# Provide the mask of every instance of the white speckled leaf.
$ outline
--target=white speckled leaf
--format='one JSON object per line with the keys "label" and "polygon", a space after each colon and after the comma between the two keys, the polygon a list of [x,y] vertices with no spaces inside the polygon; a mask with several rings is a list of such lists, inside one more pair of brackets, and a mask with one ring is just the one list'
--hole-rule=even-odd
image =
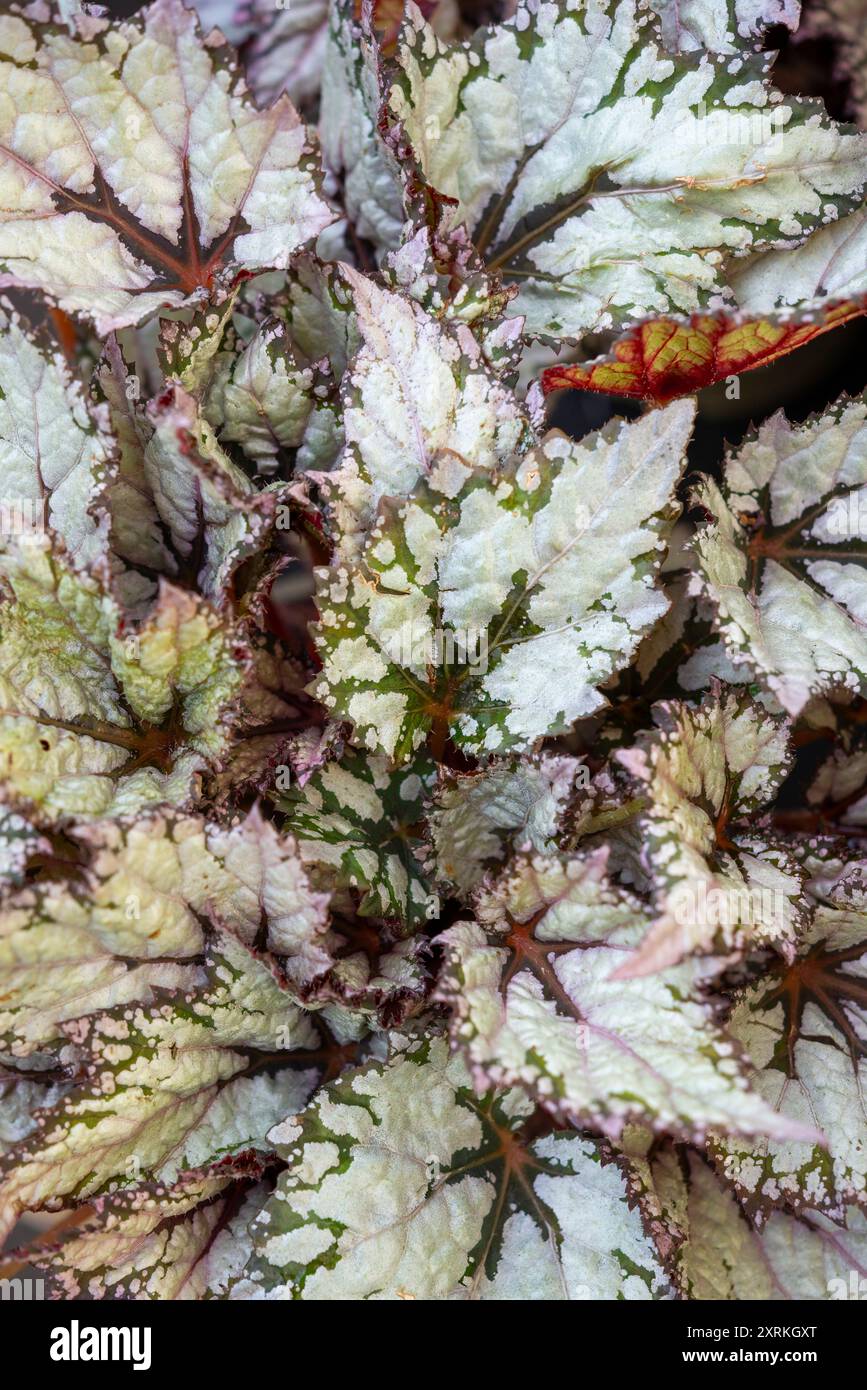
{"label": "white speckled leaf", "polygon": [[[113,549],[121,561],[131,567],[139,586],[130,593],[131,572],[115,581],[130,607],[143,612],[154,591],[153,575],[194,578],[205,595],[222,604],[237,568],[262,544],[275,518],[277,499],[272,491],[259,491],[219,445],[209,420],[215,413],[198,403],[209,384],[222,409],[227,405],[220,389],[236,363],[244,380],[243,355],[221,351],[231,299],[222,308],[203,311],[188,325],[169,320],[161,323],[160,362],[169,380],[156,398],[145,401],[145,384],[113,335],[108,339],[95,378],[95,390],[106,407],[117,443],[118,465],[107,494]],[[227,419],[227,438],[240,433],[259,442],[272,436],[257,422],[241,383],[234,435]]]}
{"label": "white speckled leaf", "polygon": [[[144,932],[136,933],[130,920],[124,933],[107,930],[101,925],[109,915],[104,905],[106,885],[100,885],[94,904],[57,887],[23,891],[9,902],[0,915],[0,977],[4,991],[0,1014],[0,1029],[4,1047],[12,1057],[25,1056],[60,1039],[60,1026],[65,1020],[134,1000],[151,1000],[151,986],[182,987],[196,983],[196,967],[179,963],[202,950],[201,931],[192,923],[186,941],[170,929],[153,931],[153,942]],[[169,957],[150,964],[148,958]],[[118,917],[124,912],[122,903],[117,907]],[[153,922],[149,912],[144,921]]]}
{"label": "white speckled leaf", "polygon": [[337,469],[326,482],[343,558],[356,554],[383,498],[409,497],[420,479],[439,476],[446,495],[453,496],[472,467],[491,472],[532,440],[529,422],[516,397],[492,372],[475,338],[465,327],[444,325],[405,295],[376,285],[374,281],[345,266],[340,269],[352,295],[361,345],[350,366],[344,390],[344,425],[346,445]]}
{"label": "white speckled leaf", "polygon": [[397,246],[404,219],[398,165],[376,134],[381,95],[370,40],[362,38],[354,0],[333,0],[329,9],[329,22],[323,57],[319,130],[324,167],[342,178],[344,203],[357,235],[384,249]]}
{"label": "white speckled leaf", "polygon": [[42,1206],[47,1200],[61,1204],[147,1181],[173,1180],[182,1169],[207,1167],[229,1154],[266,1146],[265,1132],[302,1100],[316,1073],[297,1074],[292,1066],[273,1074],[256,1071],[256,1054],[293,1051],[316,1043],[314,1028],[262,966],[229,934],[222,934],[209,951],[204,976],[184,992],[165,991],[148,1004],[125,1006],[65,1024],[64,1031],[80,1057],[81,1080],[53,1110],[40,1112],[36,1129],[0,1161],[0,1229],[5,1235],[20,1212]]}
{"label": "white speckled leaf", "polygon": [[343,277],[341,266],[322,261],[311,255],[303,253],[296,258],[280,292],[272,301],[274,312],[286,321],[293,353],[310,363],[328,359],[336,381],[341,379],[348,363],[358,350],[360,339],[355,309],[353,285]]}
{"label": "white speckled leaf", "polygon": [[693,1300],[817,1301],[847,1299],[867,1270],[867,1221],[861,1211],[851,1208],[840,1226],[824,1216],[810,1212],[802,1218],[775,1211],[758,1230],[748,1220],[731,1191],[719,1180],[699,1154],[664,1147],[650,1158],[630,1159],[631,1186],[649,1226],[660,1233],[668,1251],[668,1263],[683,1297]]}
{"label": "white speckled leaf", "polygon": [[396,918],[410,932],[438,913],[439,901],[431,891],[421,862],[423,846],[420,824],[426,800],[433,788],[435,771],[432,761],[422,756],[400,770],[391,769],[386,759],[349,750],[340,761],[330,761],[280,799],[280,805],[289,811],[284,826],[296,836],[301,859],[315,868],[324,882],[343,888],[351,887],[359,891],[361,914]]}
{"label": "white speckled leaf", "polygon": [[774,962],[765,976],[737,994],[730,1024],[731,1033],[742,1043],[755,1070],[753,1086],[781,1115],[813,1124],[826,1135],[827,1149],[804,1143],[782,1145],[769,1139],[748,1146],[731,1137],[719,1136],[712,1145],[721,1170],[751,1210],[781,1203],[797,1209],[815,1208],[838,1220],[847,1203],[867,1204],[867,1125],[862,1100],[867,1074],[864,1058],[867,1029],[867,866],[862,860],[842,864],[812,862],[813,876],[808,886],[812,901],[812,921],[800,935],[797,957],[790,963]]}
{"label": "white speckled leaf", "polygon": [[660,19],[663,41],[671,52],[707,51],[720,54],[733,54],[743,48],[760,48],[765,31],[779,24],[793,31],[797,28],[800,16],[800,0],[651,0],[651,6]]}
{"label": "white speckled leaf", "polygon": [[790,250],[772,250],[753,256],[731,268],[731,281],[738,309],[745,317],[779,313],[784,317],[807,318],[820,315],[833,305],[862,299],[867,293],[867,209],[863,207],[814,232],[802,245]]}
{"label": "white speckled leaf", "polygon": [[479,892],[476,922],[459,922],[438,938],[447,956],[439,992],[453,1011],[452,1037],[468,1058],[479,1086],[521,1084],[554,1113],[574,1124],[589,1123],[616,1139],[626,1123],[639,1120],[659,1130],[701,1138],[713,1126],[737,1133],[816,1138],[814,1126],[797,1125],[779,1116],[750,1088],[737,1049],[716,1020],[713,1005],[702,994],[702,970],[687,962],[641,980],[614,980],[611,976],[650,925],[646,909],[635,898],[610,884],[606,877],[607,852],[603,849],[583,858],[518,858],[493,886]]}
{"label": "white speckled leaf", "polygon": [[645,315],[698,310],[726,291],[725,259],[800,241],[814,228],[855,207],[867,173],[865,140],[828,120],[818,103],[777,94],[768,80],[763,54],[667,53],[654,22],[633,0],[529,1],[507,23],[480,30],[469,41],[442,44],[412,7],[402,34],[388,102],[429,184],[457,202],[452,218],[466,222],[491,266],[519,284],[516,309],[526,314],[529,331],[555,339],[613,327]]}
{"label": "white speckled leaf", "polygon": [[430,993],[429,944],[426,937],[421,934],[389,944],[394,934],[387,924],[367,931],[362,918],[356,929],[345,923],[337,941],[340,953],[333,967],[311,993],[310,998],[334,1036],[343,1043],[367,1039],[370,1035],[401,1024],[420,1013],[427,1002]]}
{"label": "white speckled leaf", "polygon": [[282,836],[254,810],[228,830],[192,817],[142,816],[128,823],[96,822],[73,832],[88,860],[72,883],[28,886],[6,900],[0,918],[0,1042],[16,1059],[58,1042],[63,1022],[132,1001],[152,1002],[154,988],[181,988],[196,982],[195,962],[205,947],[202,924],[217,919],[250,945],[263,933],[264,943],[279,957],[287,980],[300,989],[333,964],[324,942],[328,927],[327,896],[312,891],[293,840]]}
{"label": "white speckled leaf", "polygon": [[153,610],[139,627],[126,626],[116,601],[97,579],[75,573],[38,538],[8,550],[0,559],[9,596],[0,608],[0,745],[5,790],[12,799],[35,804],[43,816],[129,814],[152,802],[186,803],[196,772],[223,754],[227,743],[227,722],[244,676],[245,654],[231,631],[203,599],[164,583]]}
{"label": "white speckled leaf", "polygon": [[80,384],[73,380],[61,354],[37,343],[13,311],[0,306],[0,457],[3,463],[0,484],[0,522],[4,536],[16,528],[38,530],[47,525],[62,538],[70,556],[79,568],[96,561],[107,551],[105,516],[105,496],[113,447],[107,428],[106,412],[90,409]]}
{"label": "white speckled leaf", "polygon": [[652,972],[693,953],[745,951],[770,943],[791,956],[796,927],[801,917],[802,878],[791,852],[756,833],[751,824],[757,812],[772,802],[792,763],[786,719],[770,714],[746,694],[710,694],[698,708],[674,702],[655,708],[659,731],[616,755],[644,787],[650,803],[641,823],[644,863],[655,892],[657,919],[634,959],[621,971],[621,977]]}
{"label": "white speckled leaf", "polygon": [[394,449],[387,454],[392,469],[399,464],[405,476],[396,483],[405,501],[384,500],[358,564],[340,552],[331,568],[318,571],[320,620],[315,633],[324,668],[310,689],[338,716],[354,723],[356,737],[370,749],[404,758],[432,730],[434,739],[446,733],[474,755],[524,748],[605,706],[599,687],[628,662],[642,638],[668,606],[655,581],[678,505],[674,497],[695,410],[686,400],[629,424],[617,421],[577,443],[554,431],[520,461],[501,466],[498,479],[447,445],[426,461],[427,477],[416,483],[421,464]]}
{"label": "white speckled leaf", "polygon": [[44,25],[20,15],[5,15],[0,30],[0,91],[3,95],[0,141],[6,150],[0,162],[0,284],[40,289],[67,310],[92,318],[100,334],[143,319],[159,308],[203,298],[218,276],[288,264],[290,256],[332,221],[333,214],[319,194],[313,153],[303,124],[285,95],[267,111],[257,112],[238,77],[231,48],[221,43],[203,44],[194,13],[177,0],[157,0],[140,15],[127,20],[78,15],[63,23]]}
{"label": "white speckled leaf", "polygon": [[770,418],[727,460],[722,488],[708,478],[696,490],[695,499],[713,518],[693,541],[702,589],[715,606],[719,629],[732,659],[762,682],[790,714],[797,715],[814,696],[846,691],[862,693],[867,689],[867,569],[867,404],[864,399],[844,400],[800,426],[791,426],[781,411]]}
{"label": "white speckled leaf", "polygon": [[266,1198],[267,1188],[262,1184],[233,1181],[230,1175],[213,1177],[187,1176],[172,1187],[147,1188],[98,1199],[93,1205],[96,1213],[82,1228],[62,1237],[50,1252],[28,1252],[29,1262],[46,1277],[52,1296],[63,1299],[199,1300],[224,1297],[231,1283],[243,1269],[251,1249],[246,1227]]}
{"label": "white speckled leaf", "polygon": [[394,1050],[387,1064],[360,1070],[325,1089],[302,1114],[271,1133],[289,1164],[275,1193],[253,1225],[255,1256],[234,1297],[282,1299],[567,1300],[642,1299],[670,1296],[666,1280],[635,1212],[628,1209],[622,1178],[614,1167],[602,1167],[594,1142],[566,1132],[533,1139],[531,1106],[515,1092],[475,1097],[460,1059],[450,1058],[445,1040],[432,1038]]}
{"label": "white speckled leaf", "polygon": [[437,878],[456,888],[462,897],[478,886],[486,870],[505,858],[510,846],[529,847],[542,853],[556,848],[556,840],[576,785],[589,785],[587,767],[577,758],[547,753],[534,760],[495,763],[476,773],[448,775],[439,785],[429,820]]}

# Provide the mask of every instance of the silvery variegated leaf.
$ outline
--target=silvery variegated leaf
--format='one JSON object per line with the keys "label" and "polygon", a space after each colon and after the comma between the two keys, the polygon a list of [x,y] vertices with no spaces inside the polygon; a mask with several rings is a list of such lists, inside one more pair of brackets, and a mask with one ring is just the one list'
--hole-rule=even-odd
{"label": "silvery variegated leaf", "polygon": [[767,1137],[747,1145],[728,1135],[720,1135],[712,1145],[721,1172],[751,1211],[781,1205],[800,1210],[815,1209],[839,1221],[847,1204],[867,1205],[867,1125],[861,1101],[865,1080],[865,1037],[867,1033],[867,863],[861,860],[844,861],[809,852],[811,920],[799,936],[797,954],[792,962],[773,960],[764,976],[737,992],[729,1026],[751,1060],[754,1088],[783,1116],[813,1124],[825,1135],[825,1144],[781,1144]]}
{"label": "silvery variegated leaf", "polygon": [[[27,1265],[49,1297],[77,1301],[814,1301],[863,1298],[867,1283],[867,1143],[861,1071],[867,1033],[867,567],[867,396],[845,396],[800,424],[775,414],[781,376],[741,377],[796,350],[858,391],[857,333],[867,309],[867,136],[794,90],[832,45],[834,113],[863,109],[858,0],[818,0],[772,76],[781,30],[797,30],[800,0],[150,0],[129,17],[81,0],[9,0],[0,17],[0,500],[0,1242],[21,1224],[39,1231],[26,1249],[4,1249],[1,1284]],[[752,412],[758,423],[720,460],[713,439]]]}
{"label": "silvery variegated leaf", "polygon": [[565,755],[543,754],[537,760],[497,761],[476,772],[443,776],[437,788],[429,818],[433,851],[432,862],[437,878],[464,896],[478,886],[487,870],[503,860],[512,847],[532,848],[541,853],[555,849],[573,799],[581,800],[581,789],[590,787],[588,767],[582,760]]}
{"label": "silvery variegated leaf", "polygon": [[158,368],[158,375],[148,375],[152,386],[169,382],[177,383],[198,398],[208,384],[216,357],[221,348],[228,347],[236,338],[235,328],[241,285],[236,285],[228,293],[216,293],[209,299],[170,314],[165,314],[138,329],[125,330],[116,335],[126,344],[140,349],[144,337],[152,344],[152,357],[148,365]]}
{"label": "silvery variegated leaf", "polygon": [[[403,291],[438,318],[473,324],[480,319],[491,319],[503,314],[515,292],[503,287],[496,276],[488,275],[464,228],[449,228],[444,217],[433,228],[425,222],[418,226],[411,217],[403,227],[400,244],[384,259],[382,273],[389,285]],[[521,319],[510,320],[510,333],[520,338]]]}
{"label": "silvery variegated leaf", "polygon": [[731,282],[739,312],[749,317],[778,314],[790,318],[815,316],[828,306],[849,301],[862,302],[867,292],[867,269],[864,262],[867,245],[867,209],[863,204],[854,211],[818,229],[800,245],[790,250],[768,250],[731,266]]}
{"label": "silvery variegated leaf", "polygon": [[[857,206],[867,173],[865,138],[831,122],[816,101],[782,95],[771,86],[766,56],[749,52],[668,52],[656,20],[631,0],[527,0],[511,20],[480,30],[469,40],[443,43],[412,6],[383,83],[395,139],[406,142],[428,184],[454,202],[453,221],[466,223],[490,267],[519,285],[516,311],[526,314],[528,331],[556,341],[659,314],[695,312],[727,296],[726,260],[800,242],[812,231]],[[374,171],[357,168],[356,206],[365,206],[387,182],[395,157],[379,145]],[[373,81],[360,41],[352,46],[353,63]],[[391,228],[370,224],[364,235],[386,238]]]}
{"label": "silvery variegated leaf", "polygon": [[[296,260],[284,284],[269,304],[270,311],[286,324],[290,350],[296,362],[319,371],[314,388],[314,405],[295,459],[296,472],[331,470],[340,455],[344,442],[342,405],[338,393],[348,366],[360,346],[360,336],[351,287],[344,278],[339,264],[322,261],[303,253]],[[326,382],[321,374],[327,367],[329,391],[324,390]]]}
{"label": "silvery variegated leaf", "polygon": [[216,430],[222,443],[237,443],[258,471],[267,476],[277,471],[282,451],[296,451],[303,447],[308,426],[317,403],[330,389],[327,375],[317,366],[299,362],[293,354],[286,327],[278,318],[259,326],[249,341],[237,351],[221,354],[203,409],[204,416]]}
{"label": "silvery variegated leaf", "polygon": [[615,1166],[603,1166],[594,1140],[536,1123],[533,1106],[514,1090],[475,1095],[462,1060],[450,1056],[446,1041],[435,1036],[394,1043],[388,1061],[356,1070],[320,1092],[305,1111],[274,1129],[270,1136],[288,1165],[273,1195],[252,1226],[254,1253],[244,1277],[234,1286],[232,1297],[289,1300],[585,1300],[670,1298],[667,1279],[635,1211],[628,1206],[623,1179]]}
{"label": "silvery variegated leaf", "polygon": [[3,93],[0,246],[0,285],[38,289],[64,309],[91,318],[101,336],[122,325],[138,323],[159,309],[196,301],[244,272],[287,266],[292,253],[313,240],[335,216],[319,192],[317,161],[306,129],[285,95],[266,111],[257,111],[239,76],[232,48],[221,42],[203,43],[195,13],[177,0],[158,0],[130,20],[73,9],[45,23],[22,10],[4,16],[0,46],[0,89]]}
{"label": "silvery variegated leaf", "polygon": [[[125,1004],[62,1025],[76,1070],[76,1084],[54,1107],[37,1111],[35,1129],[0,1159],[0,1230],[4,1238],[22,1211],[71,1204],[121,1188],[157,1181],[172,1183],[183,1170],[212,1166],[229,1155],[252,1149],[268,1149],[267,1130],[304,1103],[317,1078],[316,1066],[299,1049],[314,1049],[319,1038],[308,1018],[232,935],[221,932],[210,942],[202,970],[160,991],[147,1003]],[[259,1055],[285,1054],[286,1065],[274,1072],[256,1064]]]}
{"label": "silvery variegated leaf", "polygon": [[395,941],[389,924],[370,928],[360,916],[354,923],[342,918],[339,932],[333,936],[337,958],[331,970],[309,990],[308,1001],[317,1008],[320,1020],[341,1044],[361,1044],[366,1049],[381,1045],[385,1030],[401,1025],[414,1026],[428,1005],[431,989],[430,950],[427,938],[422,934]]}
{"label": "silvery variegated leaf", "polygon": [[[352,722],[357,740],[372,750],[405,759],[430,733],[432,751],[450,738],[474,756],[525,748],[606,705],[599,688],[629,661],[641,639],[666,610],[667,602],[655,583],[670,528],[679,509],[674,495],[693,421],[694,405],[684,401],[629,424],[616,421],[578,443],[554,431],[521,459],[497,465],[477,434],[464,455],[451,413],[441,415],[429,381],[424,414],[405,412],[406,427],[417,426],[412,456],[389,446],[381,434],[371,435],[373,411],[347,412],[347,432],[365,429],[359,454],[372,460],[369,470],[361,468],[352,452],[334,481],[357,480],[367,508],[380,493],[380,506],[360,545],[358,529],[339,547],[331,567],[317,571],[319,622],[314,632],[324,667],[310,689],[337,716]],[[494,419],[488,398],[461,412],[460,428]],[[461,392],[448,374],[445,401],[467,403],[470,377]],[[372,391],[379,373],[364,373],[364,389]],[[388,420],[404,425],[396,402]],[[376,397],[383,414],[387,377]],[[393,481],[388,483],[380,458],[386,459]]]}
{"label": "silvery variegated leaf", "polygon": [[[4,1049],[12,1059],[30,1056],[38,1049],[61,1045],[63,1021],[136,999],[151,1000],[153,987],[194,984],[198,973],[192,961],[203,949],[201,930],[192,920],[185,933],[175,918],[153,927],[152,901],[144,904],[144,916],[124,923],[124,898],[113,909],[121,924],[111,929],[112,907],[103,905],[112,885],[99,883],[95,902],[59,886],[23,890],[9,899],[0,913],[0,977],[5,988],[0,1014],[0,1035]],[[128,893],[130,919],[137,911],[134,894]],[[152,926],[151,934],[139,928]]]}
{"label": "silvery variegated leaf", "polygon": [[[330,0],[327,17],[327,30],[322,58],[320,118],[318,128],[324,166],[340,183],[343,203],[356,236],[369,241],[378,252],[398,247],[401,239],[405,213],[399,157],[395,157],[378,135],[384,91],[380,67],[382,52],[393,53],[405,11],[404,0],[374,0],[367,6],[355,0]],[[421,0],[419,13],[444,40],[452,37],[462,26],[459,6],[446,0]]]}
{"label": "silvery variegated leaf", "polygon": [[376,519],[383,498],[409,498],[419,481],[430,478],[448,496],[454,495],[473,467],[490,474],[532,443],[533,431],[528,413],[484,356],[481,346],[465,325],[443,322],[400,291],[384,287],[344,265],[339,273],[354,302],[355,328],[361,340],[345,374],[342,400],[345,447],[331,477],[322,480],[333,518],[340,558],[357,556]]}
{"label": "silvery variegated leaf", "polygon": [[643,903],[608,880],[605,848],[584,856],[519,856],[494,883],[479,890],[474,921],[459,921],[437,938],[446,954],[439,995],[452,1011],[452,1038],[468,1060],[479,1090],[491,1085],[522,1085],[541,1104],[570,1124],[589,1124],[616,1140],[627,1123],[642,1122],[655,1130],[702,1139],[710,1127],[729,1132],[817,1140],[815,1128],[777,1115],[749,1085],[739,1050],[719,1022],[702,967],[688,961],[642,979],[612,979],[647,931],[652,920]]}
{"label": "silvery variegated leaf", "polygon": [[155,813],[124,822],[97,821],[71,832],[81,859],[78,875],[70,881],[29,884],[6,896],[0,914],[0,1047],[16,1060],[62,1045],[65,1022],[136,1001],[149,1004],[160,989],[194,985],[205,944],[204,928],[217,921],[249,945],[259,940],[279,959],[288,988],[303,991],[330,969],[328,897],[312,888],[294,840],[278,833],[255,809],[228,830],[199,818]]}
{"label": "silvery variegated leaf", "polygon": [[689,954],[753,950],[769,943],[791,958],[796,929],[800,920],[803,876],[791,851],[754,827],[755,815],[772,802],[792,763],[787,722],[783,716],[771,714],[746,694],[731,690],[723,697],[717,688],[697,707],[673,701],[654,710],[659,729],[616,755],[648,797],[641,825],[643,861],[655,892],[656,921],[635,957],[622,971],[622,977],[661,969]]}
{"label": "silvery variegated leaf", "polygon": [[114,463],[114,442],[110,435],[107,410],[91,407],[80,382],[74,380],[60,350],[35,339],[6,300],[0,306],[0,452],[3,470],[0,485],[0,536],[38,531],[47,525],[61,538],[72,561],[80,568],[99,562],[108,553],[107,494]]}
{"label": "silvery variegated leaf", "polygon": [[839,1225],[819,1213],[806,1213],[801,1217],[775,1210],[760,1227],[751,1223],[734,1195],[697,1151],[680,1151],[669,1144],[650,1151],[641,1133],[630,1136],[631,1148],[625,1163],[629,1189],[664,1256],[665,1264],[683,1298],[698,1301],[816,1301],[844,1299],[858,1295],[859,1283],[867,1269],[867,1219],[858,1208],[850,1208]]}
{"label": "silvery variegated leaf", "polygon": [[63,1233],[47,1251],[27,1252],[28,1262],[45,1278],[51,1297],[62,1299],[204,1300],[224,1297],[248,1260],[251,1246],[247,1227],[268,1196],[266,1184],[237,1179],[231,1171],[216,1176],[184,1175],[174,1185],[153,1185],[96,1199],[90,1216],[79,1229]]}
{"label": "silvery variegated leaf", "polygon": [[732,54],[743,48],[759,48],[767,30],[780,25],[793,31],[797,29],[801,10],[800,0],[652,0],[652,8],[659,17],[664,44],[673,52],[688,52],[706,50],[713,53]]}
{"label": "silvery variegated leaf", "polygon": [[140,624],[129,623],[104,579],[75,572],[46,533],[19,539],[0,556],[4,600],[0,608],[0,785],[11,802],[31,803],[44,823],[69,815],[86,817],[131,814],[153,803],[188,804],[199,773],[223,756],[228,746],[228,727],[248,661],[237,631],[203,598],[162,581],[155,603]]}
{"label": "silvery variegated leaf", "polygon": [[434,785],[435,767],[430,759],[421,755],[402,768],[393,769],[386,758],[349,750],[340,760],[331,760],[313,771],[302,786],[296,786],[279,796],[279,806],[288,812],[283,826],[297,838],[300,857],[324,884],[359,891],[359,911],[364,915],[396,919],[402,930],[413,931],[439,912],[439,898],[432,891],[424,866],[423,815]]}
{"label": "silvery variegated leaf", "polygon": [[797,716],[814,696],[863,694],[867,686],[867,639],[864,632],[867,597],[867,408],[864,398],[843,399],[823,414],[793,427],[780,411],[762,424],[726,462],[722,486],[706,477],[695,490],[695,500],[711,518],[693,541],[698,570],[696,581],[716,610],[717,626],[732,660],[764,685],[790,714]]}
{"label": "silvery variegated leaf", "polygon": [[[161,325],[160,346],[164,375],[184,389],[174,395],[189,417],[184,426],[195,438],[199,455],[209,463],[217,484],[224,479],[251,499],[246,506],[269,506],[268,493],[258,493],[225,455],[227,450],[239,459],[239,449],[263,478],[332,467],[343,445],[339,390],[348,359],[357,348],[358,337],[350,294],[335,264],[324,263],[312,256],[300,256],[277,290],[264,299],[259,280],[224,306],[206,306],[187,324],[166,320]],[[235,509],[243,513],[245,505],[236,498]],[[192,411],[193,397],[200,409]]]}
{"label": "silvery variegated leaf", "polygon": [[278,6],[272,0],[243,0],[246,23],[252,32],[245,53],[245,68],[250,85],[260,105],[269,103],[285,92],[299,110],[314,109],[319,97],[329,21],[329,0],[293,0]]}
{"label": "silvery variegated leaf", "polygon": [[323,261],[308,253],[301,253],[295,260],[281,287],[269,302],[275,315],[286,321],[292,352],[308,363],[327,360],[337,381],[341,380],[348,364],[358,350],[360,338],[352,285],[343,277],[341,265]]}
{"label": "silvery variegated leaf", "polygon": [[[94,378],[94,392],[105,409],[116,444],[117,465],[106,491],[113,551],[130,572],[118,575],[117,586],[131,610],[146,611],[156,576],[185,580],[188,574],[218,606],[224,604],[237,570],[262,547],[279,515],[275,490],[257,487],[223,450],[199,398],[208,386],[226,405],[225,394],[217,391],[232,374],[220,349],[226,327],[224,316],[204,314],[199,325],[164,324],[162,346],[170,379],[156,398],[146,399],[146,386],[114,336],[108,339]],[[273,429],[251,409],[249,377],[257,375],[249,358],[234,353],[239,380],[224,416],[227,439],[246,439],[254,456],[275,444]]]}
{"label": "silvery variegated leaf", "polygon": [[397,163],[376,134],[381,97],[376,60],[371,36],[363,36],[354,0],[333,0],[329,7],[329,22],[323,59],[319,131],[324,167],[341,178],[344,203],[357,235],[386,250],[397,246],[404,220],[402,193]]}

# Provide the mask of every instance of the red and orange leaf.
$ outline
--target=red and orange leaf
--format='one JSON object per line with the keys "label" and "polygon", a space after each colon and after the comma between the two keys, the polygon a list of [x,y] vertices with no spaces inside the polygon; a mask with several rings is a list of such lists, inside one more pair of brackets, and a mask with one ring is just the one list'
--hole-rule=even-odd
{"label": "red and orange leaf", "polygon": [[740,373],[762,367],[799,348],[815,338],[867,312],[867,295],[835,304],[820,315],[807,318],[778,316],[744,317],[737,314],[692,315],[689,319],[657,318],[636,325],[615,342],[609,354],[587,363],[554,365],[543,372],[542,385],[546,394],[565,387],[648,400],[660,405]]}

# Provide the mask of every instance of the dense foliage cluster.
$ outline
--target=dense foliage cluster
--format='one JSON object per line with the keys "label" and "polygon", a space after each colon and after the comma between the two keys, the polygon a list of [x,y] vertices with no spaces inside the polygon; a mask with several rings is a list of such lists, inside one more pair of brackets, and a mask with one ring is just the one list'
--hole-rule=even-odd
{"label": "dense foliage cluster", "polygon": [[[799,26],[798,0],[522,0],[479,29],[456,1],[265,0],[157,0],[128,20],[72,0],[7,4],[0,21],[0,1230],[8,1238],[26,1212],[59,1212],[54,1231],[26,1254],[58,1298],[389,1299],[829,1299],[867,1266],[867,852],[867,398],[843,398],[800,424],[771,414],[713,472],[685,473],[699,388],[758,367],[867,311],[867,135],[774,86],[767,28]],[[635,398],[645,406],[579,440],[546,426],[546,395],[565,386]],[[811,11],[807,32],[835,35],[856,116],[866,103],[861,0],[829,0]]]}

